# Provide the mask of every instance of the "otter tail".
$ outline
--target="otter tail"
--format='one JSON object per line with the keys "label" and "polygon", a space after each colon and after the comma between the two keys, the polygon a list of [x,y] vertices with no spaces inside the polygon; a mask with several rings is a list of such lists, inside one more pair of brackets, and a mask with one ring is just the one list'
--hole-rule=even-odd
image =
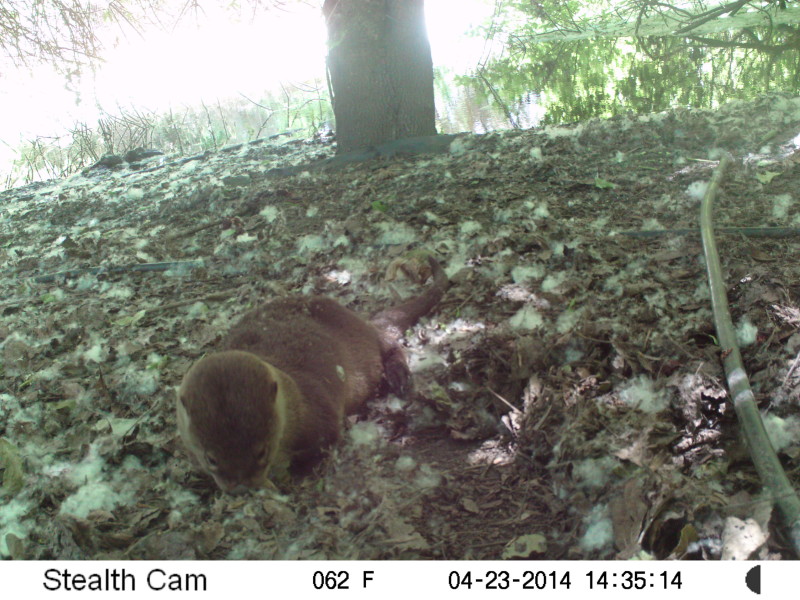
{"label": "otter tail", "polygon": [[397,341],[407,329],[416,323],[418,319],[432,310],[439,302],[450,285],[449,279],[438,262],[431,254],[426,257],[432,270],[433,284],[422,294],[393,307],[380,311],[370,320],[376,327],[385,332]]}

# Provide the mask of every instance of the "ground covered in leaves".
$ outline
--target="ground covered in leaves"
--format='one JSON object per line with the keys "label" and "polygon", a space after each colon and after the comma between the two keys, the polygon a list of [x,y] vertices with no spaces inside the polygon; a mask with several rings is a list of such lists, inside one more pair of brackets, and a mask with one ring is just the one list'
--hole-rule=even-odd
{"label": "ground covered in leaves", "polygon": [[[0,466],[4,478],[0,510],[0,553],[6,557],[35,559],[314,558],[372,559],[627,558],[789,558],[775,515],[741,442],[721,371],[699,235],[672,231],[697,227],[699,198],[723,151],[735,156],[715,209],[717,227],[799,227],[796,137],[800,132],[800,100],[774,95],[709,111],[685,110],[531,130],[460,136],[445,155],[377,159],[329,170],[313,169],[289,176],[273,169],[329,157],[331,146],[275,138],[188,158],[156,156],[0,193]],[[316,473],[281,490],[227,496],[192,468],[176,436],[174,389],[191,363],[210,349],[237,317],[258,302],[286,293],[324,293],[367,315],[419,290],[408,253],[419,246],[435,253],[454,283],[439,308],[406,336],[416,388],[408,398],[381,398],[348,424],[348,433]],[[791,480],[799,485],[800,415],[798,400],[800,334],[798,244],[791,231],[759,237],[740,231],[717,234],[728,293],[749,374],[773,441]]]}

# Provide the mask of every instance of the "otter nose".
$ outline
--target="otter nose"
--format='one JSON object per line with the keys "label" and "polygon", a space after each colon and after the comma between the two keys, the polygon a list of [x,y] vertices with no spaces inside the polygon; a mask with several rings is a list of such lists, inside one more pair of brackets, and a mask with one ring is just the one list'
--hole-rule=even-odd
{"label": "otter nose", "polygon": [[246,493],[250,488],[242,483],[238,483],[234,485],[229,489],[226,489],[226,492],[233,495],[240,495]]}
{"label": "otter nose", "polygon": [[223,492],[234,495],[239,495],[246,492],[249,488],[244,484],[237,480],[223,479],[215,475],[214,478],[219,487]]}

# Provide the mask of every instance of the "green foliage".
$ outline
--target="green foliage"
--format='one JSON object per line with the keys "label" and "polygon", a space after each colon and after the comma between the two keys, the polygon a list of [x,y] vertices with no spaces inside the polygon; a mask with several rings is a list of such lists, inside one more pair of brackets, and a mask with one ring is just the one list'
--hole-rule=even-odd
{"label": "green foliage", "polygon": [[[756,28],[746,27],[736,30],[737,17],[708,19],[701,26],[711,32],[700,35],[695,28],[680,36],[668,35],[673,31],[702,21],[691,13],[674,11],[667,5],[601,2],[509,0],[491,26],[481,28],[482,35],[503,38],[507,51],[482,65],[474,75],[458,77],[459,84],[472,87],[477,102],[491,104],[505,113],[510,126],[529,127],[540,123],[531,111],[538,108],[544,116],[541,123],[564,123],[623,114],[656,112],[677,106],[710,107],[732,98],[749,98],[777,89],[791,93],[800,93],[797,65],[800,61],[800,29],[795,25]],[[636,32],[655,31],[655,23],[661,23],[660,35],[635,36]],[[664,12],[671,10],[671,20],[660,19]]]}
{"label": "green foliage", "polygon": [[594,181],[595,186],[599,189],[613,189],[617,187],[617,184],[606,180],[599,177],[596,177]]}
{"label": "green foliage", "polygon": [[21,490],[24,484],[24,472],[21,458],[17,447],[13,444],[4,438],[0,438],[0,472],[2,475],[3,484],[2,485],[3,491],[13,496]]}

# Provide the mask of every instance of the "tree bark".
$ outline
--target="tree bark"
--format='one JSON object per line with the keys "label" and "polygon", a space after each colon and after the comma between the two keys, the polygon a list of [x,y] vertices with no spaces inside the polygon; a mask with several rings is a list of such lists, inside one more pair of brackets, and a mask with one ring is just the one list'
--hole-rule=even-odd
{"label": "tree bark", "polygon": [[423,0],[325,0],[323,8],[329,35],[328,67],[336,126],[337,152],[342,153],[403,138],[436,134],[432,59],[425,25]]}

